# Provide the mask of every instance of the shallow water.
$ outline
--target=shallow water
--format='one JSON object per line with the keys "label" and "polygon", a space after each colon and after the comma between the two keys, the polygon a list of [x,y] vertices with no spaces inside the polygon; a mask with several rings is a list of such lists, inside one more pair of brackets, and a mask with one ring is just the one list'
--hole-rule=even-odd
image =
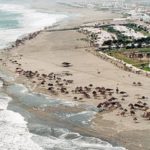
{"label": "shallow water", "polygon": [[[1,73],[1,77],[12,83],[6,87],[1,86],[0,93],[0,149],[7,150],[7,149],[16,150],[20,149],[23,150],[122,150],[125,148],[118,147],[114,147],[110,144],[97,138],[93,137],[83,134],[85,130],[90,129],[91,121],[94,116],[98,111],[96,107],[85,105],[79,105],[75,103],[71,102],[66,102],[59,100],[49,99],[48,96],[39,94],[37,93],[33,93],[24,86],[20,84],[13,83],[12,77],[8,76],[4,73]],[[80,129],[83,133],[77,133],[75,129]]]}

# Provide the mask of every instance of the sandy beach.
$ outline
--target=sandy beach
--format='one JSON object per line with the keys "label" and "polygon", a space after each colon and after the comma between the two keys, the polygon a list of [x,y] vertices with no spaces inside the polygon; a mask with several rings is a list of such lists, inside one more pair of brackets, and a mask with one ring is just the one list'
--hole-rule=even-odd
{"label": "sandy beach", "polygon": [[[99,104],[109,100],[113,97],[117,100],[114,107],[111,107],[102,112],[99,112],[92,121],[92,128],[97,134],[99,136],[110,141],[116,141],[121,145],[130,150],[149,150],[150,144],[149,145],[150,131],[150,121],[142,116],[144,114],[144,110],[140,109],[135,110],[133,117],[130,111],[130,104],[136,104],[139,102],[142,106],[145,102],[150,108],[150,79],[144,76],[128,72],[120,69],[95,55],[95,48],[90,46],[89,42],[86,41],[86,36],[74,30],[70,30],[66,31],[57,31],[53,32],[45,31],[41,32],[37,37],[20,46],[0,55],[2,68],[13,72],[17,82],[26,84],[34,91],[47,94],[52,98],[62,99],[69,101],[75,101],[78,103],[98,106]],[[116,14],[112,14],[104,12],[97,12],[90,10],[82,10],[79,12],[83,12],[81,16],[73,20],[68,19],[58,26],[57,28],[78,26],[84,23],[107,19],[116,17]],[[31,78],[25,78],[26,74],[23,74],[23,71],[31,71],[37,73]],[[65,67],[62,63],[66,62],[69,63],[70,67]],[[118,104],[121,104],[122,109],[118,108]],[[18,69],[24,69],[20,73]],[[141,84],[134,85],[133,82]],[[68,8],[68,11],[75,13]],[[125,111],[125,114],[121,113]]]}

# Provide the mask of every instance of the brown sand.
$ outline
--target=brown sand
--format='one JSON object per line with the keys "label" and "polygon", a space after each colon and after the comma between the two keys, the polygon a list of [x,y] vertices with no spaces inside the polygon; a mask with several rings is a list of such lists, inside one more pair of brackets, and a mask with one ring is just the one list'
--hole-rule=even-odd
{"label": "brown sand", "polygon": [[[5,54],[5,62],[8,69],[14,72],[16,67],[19,65],[13,64],[9,61],[10,59],[17,60],[21,64],[21,68],[25,70],[39,71],[37,72],[48,74],[52,72],[60,74],[64,71],[69,71],[73,76],[64,77],[65,79],[69,79],[74,81],[74,83],[68,86],[69,91],[73,90],[77,86],[87,86],[92,83],[94,87],[98,86],[115,89],[118,87],[121,91],[125,91],[129,96],[125,98],[125,101],[121,102],[121,95],[114,94],[114,96],[118,98],[122,104],[124,108],[128,108],[128,103],[135,103],[138,101],[138,97],[144,96],[148,98],[140,101],[145,102],[150,106],[150,79],[143,76],[131,73],[121,70],[115,66],[99,58],[91,53],[87,52],[86,50],[94,52],[94,48],[90,47],[89,43],[81,39],[86,38],[86,37],[76,31],[58,31],[54,32],[42,32],[39,36],[16,49],[13,49],[11,53]],[[92,128],[104,138],[110,140],[117,141],[121,144],[129,149],[134,150],[149,150],[150,145],[148,140],[150,137],[150,122],[142,117],[143,111],[137,111],[136,115],[138,120],[137,123],[134,122],[132,117],[128,114],[124,117],[115,115],[120,111],[118,109],[113,111],[107,111],[107,113],[98,113],[96,117],[93,121]],[[32,85],[33,90],[34,90],[48,94],[52,97],[67,100],[73,100],[74,94],[70,93],[69,95],[60,94],[55,96],[50,94],[47,90],[47,85],[41,86],[37,86],[37,84]],[[78,102],[82,103],[91,104],[97,106],[99,103],[104,101],[104,97],[101,97],[96,99],[92,98],[89,99],[85,98]],[[62,62],[68,62],[72,64],[72,66],[67,68],[62,67]],[[133,86],[132,82],[141,82],[143,86]],[[22,77],[17,80],[25,83],[27,80],[23,81]],[[32,81],[38,82],[38,79],[32,79]],[[78,18],[77,20],[77,24],[81,23],[83,20],[80,23]],[[85,17],[84,21],[89,19]],[[4,59],[4,55],[0,56]],[[21,59],[20,59],[19,55],[22,55]]]}

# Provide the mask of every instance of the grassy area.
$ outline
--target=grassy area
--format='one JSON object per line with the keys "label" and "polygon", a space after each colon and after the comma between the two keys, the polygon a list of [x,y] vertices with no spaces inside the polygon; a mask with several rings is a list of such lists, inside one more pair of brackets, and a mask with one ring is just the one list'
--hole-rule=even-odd
{"label": "grassy area", "polygon": [[139,61],[129,58],[124,55],[120,52],[113,52],[109,53],[110,55],[116,58],[124,61],[130,64],[136,65],[140,62]]}
{"label": "grassy area", "polygon": [[148,53],[149,52],[150,54],[150,48],[141,48],[137,51],[142,52]]}
{"label": "grassy area", "polygon": [[135,59],[129,58],[126,56],[120,51],[110,51],[112,52],[108,52],[108,54],[118,59],[122,60],[127,63],[130,64],[131,64],[136,67],[147,71],[150,71],[150,68],[148,66],[149,62],[148,61],[144,61]]}
{"label": "grassy area", "polygon": [[129,49],[124,48],[117,50],[113,50],[113,52],[124,52],[126,51],[135,52],[133,51],[137,52],[150,53],[150,48],[135,48]]}
{"label": "grassy area", "polygon": [[143,69],[143,70],[148,71],[150,71],[150,69],[147,64]]}

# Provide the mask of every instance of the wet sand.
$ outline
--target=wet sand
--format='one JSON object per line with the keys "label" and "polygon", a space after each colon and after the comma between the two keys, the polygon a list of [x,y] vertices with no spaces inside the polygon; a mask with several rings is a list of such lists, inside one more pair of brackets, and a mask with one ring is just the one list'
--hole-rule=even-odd
{"label": "wet sand", "polygon": [[[136,110],[136,115],[137,121],[132,120],[135,119],[130,115],[129,110],[129,105],[131,103],[136,104],[139,100],[143,103],[147,103],[148,106],[150,106],[150,93],[149,89],[150,85],[150,79],[143,76],[127,72],[118,68],[112,64],[101,59],[93,54],[94,48],[90,46],[88,42],[84,40],[86,38],[85,35],[81,34],[76,31],[64,31],[48,32],[46,31],[41,33],[35,38],[31,40],[26,42],[26,44],[14,49],[9,53],[5,54],[1,54],[3,67],[15,73],[17,81],[26,84],[28,83],[33,91],[35,91],[47,94],[52,98],[63,99],[69,101],[75,101],[82,104],[88,104],[96,106],[100,103],[104,102],[111,98],[112,96],[116,97],[119,102],[122,105],[123,109],[127,109],[128,111],[124,116],[120,115],[121,110],[112,108],[103,112],[98,113],[95,118],[92,122],[92,129],[96,132],[95,136],[101,137],[110,141],[116,141],[123,146],[129,149],[134,150],[149,150],[150,145],[148,140],[150,137],[150,129],[149,122],[150,121],[140,116],[145,112],[141,110]],[[60,92],[60,91],[56,94],[52,94],[48,89],[48,83],[56,84],[54,79],[50,81],[45,77],[46,83],[41,85],[37,77],[30,79],[29,80],[22,75],[20,76],[15,72],[17,67],[19,67],[26,71],[29,70],[33,71],[37,71],[41,74],[48,74],[53,72],[57,76],[61,78],[61,82],[65,83],[64,79],[67,80],[73,80],[73,83],[66,85],[69,94],[65,94]],[[109,88],[113,90],[112,95],[108,95],[108,92],[105,96],[101,94],[97,97],[91,96],[90,98],[84,97],[81,93],[77,94],[71,91],[75,90],[77,86],[78,87],[82,86],[83,87],[88,86],[92,84],[91,90],[94,91],[96,87],[100,87]],[[119,87],[119,91],[125,91],[127,96],[122,100],[123,96],[119,93],[116,93],[116,88]],[[62,64],[64,62],[68,62],[72,65],[69,67],[63,67]],[[73,21],[73,25],[77,21],[77,26],[79,23],[83,23],[83,19],[81,20],[77,19],[77,20]],[[134,86],[132,82],[139,82],[143,85],[139,86]],[[71,75],[69,76],[63,75],[67,70]],[[18,64],[12,62],[12,60],[17,61]],[[143,95],[146,99],[140,99]],[[105,18],[102,14],[101,19]],[[85,17],[84,21],[89,19]],[[68,26],[71,26],[70,22]]]}

